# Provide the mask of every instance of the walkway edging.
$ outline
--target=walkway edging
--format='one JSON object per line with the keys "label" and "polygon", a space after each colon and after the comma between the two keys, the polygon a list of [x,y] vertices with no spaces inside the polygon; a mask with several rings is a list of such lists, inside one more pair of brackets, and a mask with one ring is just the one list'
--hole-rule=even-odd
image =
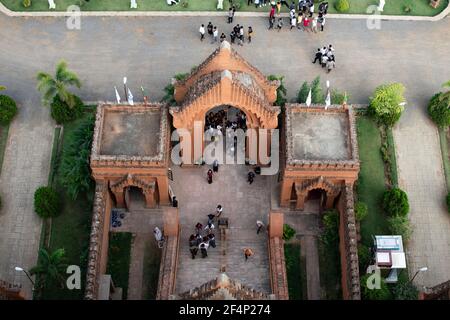
{"label": "walkway edging", "polygon": [[[180,11],[81,11],[79,16],[86,17],[92,16],[95,17],[165,17],[172,16],[181,17],[204,16],[212,17],[217,16],[225,17],[228,14],[224,11],[220,11],[216,12],[212,11],[192,11],[188,12]],[[58,11],[15,12],[9,9],[2,3],[0,1],[0,12],[11,17],[61,17],[72,16],[74,12]],[[423,16],[409,16],[387,15],[380,15],[382,20],[405,21],[428,21],[433,22],[441,20],[450,14],[450,4],[439,14],[433,17]],[[359,14],[328,14],[326,18],[337,19],[365,19],[378,17],[377,15]],[[267,17],[267,12],[237,12],[236,17]],[[283,13],[282,16],[287,17],[289,13]]]}

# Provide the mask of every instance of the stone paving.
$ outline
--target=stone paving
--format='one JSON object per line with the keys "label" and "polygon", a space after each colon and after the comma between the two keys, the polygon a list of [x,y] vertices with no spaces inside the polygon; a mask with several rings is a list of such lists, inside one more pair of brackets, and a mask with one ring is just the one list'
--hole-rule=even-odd
{"label": "stone paving", "polygon": [[[249,167],[242,165],[221,165],[218,173],[214,176],[212,185],[206,182],[206,174],[208,166],[198,168],[185,168],[173,167],[174,181],[171,185],[179,203],[181,230],[179,261],[177,275],[177,292],[181,293],[190,290],[216,278],[220,273],[220,268],[223,262],[226,266],[226,274],[231,278],[262,292],[270,293],[269,269],[267,245],[267,232],[256,234],[256,220],[261,220],[267,224],[270,207],[270,190],[267,176],[257,176],[253,184],[249,185],[246,181]],[[221,241],[218,230],[215,231],[217,242],[217,248],[209,248],[207,258],[203,259],[198,255],[196,259],[191,259],[188,244],[188,238],[194,231],[194,227],[197,222],[207,225],[207,214],[214,213],[218,204],[222,205],[224,209],[221,217],[229,218],[230,233],[227,239],[227,246],[225,260],[220,256]],[[244,247],[251,247],[255,253],[247,262],[244,258],[243,251]]]}
{"label": "stone paving", "polygon": [[[9,87],[5,93],[12,96],[19,103],[19,114],[12,124],[0,181],[4,207],[0,215],[0,278],[20,282],[30,290],[26,277],[15,274],[10,268],[21,262],[27,268],[35,264],[41,221],[33,214],[32,199],[34,188],[46,182],[48,170],[53,128],[46,108],[41,107],[39,95],[35,88],[35,75],[39,70],[53,71],[56,62],[62,58],[67,60],[71,69],[78,73],[84,86],[76,92],[86,101],[115,100],[113,85],[120,86],[123,76],[128,76],[128,82],[136,101],[140,100],[139,89],[141,85],[150,90],[150,100],[159,100],[163,95],[163,88],[174,74],[187,71],[204,60],[215,47],[206,40],[202,45],[198,40],[198,24],[210,20],[222,30],[230,31],[223,17],[176,17],[176,24],[170,19],[163,17],[107,18],[83,17],[80,31],[66,29],[65,18],[13,18],[0,15],[0,36],[6,45],[0,47],[0,83]],[[255,34],[252,44],[237,49],[241,55],[264,73],[284,75],[289,99],[293,99],[303,80],[311,81],[317,74],[330,80],[332,87],[348,91],[351,102],[366,103],[374,88],[381,83],[396,81],[402,82],[407,88],[406,97],[410,104],[394,132],[400,168],[400,184],[408,191],[411,202],[411,218],[415,227],[410,249],[420,259],[411,263],[411,270],[423,262],[430,268],[426,275],[417,276],[417,283],[431,285],[450,278],[450,268],[444,269],[448,262],[429,248],[436,248],[448,252],[448,227],[442,206],[442,195],[445,191],[440,160],[438,156],[439,142],[433,126],[426,118],[425,109],[427,101],[449,77],[450,67],[448,62],[450,18],[432,23],[426,22],[382,21],[381,30],[367,30],[365,20],[328,20],[325,32],[314,35],[295,31],[267,32],[266,19],[237,17],[236,23],[253,26]],[[333,43],[337,53],[337,69],[328,75],[310,61],[317,47]],[[426,216],[428,224],[416,223],[417,218]],[[424,148],[429,148],[433,151],[431,159]],[[423,207],[429,214],[420,216]],[[288,44],[290,50],[280,50]]]}

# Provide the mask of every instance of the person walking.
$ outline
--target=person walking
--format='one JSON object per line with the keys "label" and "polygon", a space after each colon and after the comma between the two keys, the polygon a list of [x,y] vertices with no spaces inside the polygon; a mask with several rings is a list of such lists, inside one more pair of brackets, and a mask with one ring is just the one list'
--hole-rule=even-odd
{"label": "person walking", "polygon": [[[220,37],[220,41],[221,43],[226,40],[226,36],[223,32]],[[218,167],[217,168],[218,170]]]}
{"label": "person walking", "polygon": [[203,41],[205,34],[205,29],[204,24],[202,24],[199,29],[200,36],[200,40]]}
{"label": "person walking", "polygon": [[270,17],[269,20],[269,28],[268,28],[269,30],[274,28],[275,21],[275,17]]}
{"label": "person walking", "polygon": [[213,233],[211,233],[208,235],[209,241],[209,245],[213,248],[215,248],[216,247],[215,236]]}
{"label": "person walking", "polygon": [[247,34],[248,38],[248,42],[251,43],[253,34],[253,30],[251,26],[248,27],[248,32]]}
{"label": "person walking", "polygon": [[231,31],[230,36],[231,45],[232,44],[236,43],[235,42],[236,35],[234,31],[235,30]]}
{"label": "person walking", "polygon": [[263,222],[259,220],[256,221],[257,229],[257,234],[259,234],[261,230],[264,226]]}
{"label": "person walking", "polygon": [[318,31],[318,20],[316,16],[312,21],[312,26],[311,28],[314,33],[317,33]]}
{"label": "person walking", "polygon": [[218,172],[219,168],[219,163],[217,159],[216,158],[213,162],[213,172],[216,173]]}
{"label": "person walking", "polygon": [[252,184],[254,180],[255,176],[255,173],[251,171],[248,173],[248,180],[246,180],[250,183],[248,184]]}
{"label": "person walking", "polygon": [[275,16],[275,7],[272,6],[270,10],[269,16],[269,20],[270,18]]}
{"label": "person walking", "polygon": [[195,228],[196,234],[201,234],[201,233],[203,229],[203,225],[199,222],[195,225]]}
{"label": "person walking", "polygon": [[309,7],[309,15],[310,13],[309,17],[311,18],[313,16],[314,12],[314,5],[313,1],[311,1]]}
{"label": "person walking", "polygon": [[253,256],[254,254],[253,250],[250,248],[245,248],[244,251],[245,260],[247,261],[249,257]]}
{"label": "person walking", "polygon": [[281,31],[283,24],[282,18],[279,18],[278,21],[277,26],[278,32]]}
{"label": "person walking", "polygon": [[219,38],[217,26],[214,26],[213,31],[213,38],[212,43],[214,43],[218,41],[218,36]]}
{"label": "person walking", "polygon": [[315,64],[317,60],[318,61],[319,61],[320,64],[321,62],[322,53],[320,48],[319,47],[317,52],[316,52],[314,61],[311,63]]}
{"label": "person walking", "polygon": [[216,209],[216,216],[218,219],[221,215],[223,211],[223,209],[222,205],[219,204]]}
{"label": "person walking", "polygon": [[297,26],[297,20],[295,16],[295,15],[291,17],[291,25],[290,30],[291,30]]}
{"label": "person walking", "polygon": [[213,34],[213,25],[210,21],[207,26],[207,31],[210,37],[211,36],[212,38]]}
{"label": "person walking", "polygon": [[330,59],[326,62],[327,72],[328,73],[330,73],[332,69],[334,69],[336,65],[334,59],[334,57]]}
{"label": "person walking", "polygon": [[202,244],[201,242],[199,246],[202,256],[202,258],[206,258],[208,256],[207,251],[207,250],[209,246],[210,245],[206,242],[202,242]]}
{"label": "person walking", "polygon": [[281,2],[279,1],[277,1],[276,6],[277,11],[277,15],[279,15],[281,10]]}
{"label": "person walking", "polygon": [[321,62],[321,64],[322,68],[326,67],[327,63],[329,59],[327,55],[325,54],[326,55],[322,55]]}
{"label": "person walking", "polygon": [[196,235],[192,234],[189,239],[189,244],[191,256],[192,259],[195,259],[195,257],[198,252],[198,247]]}
{"label": "person walking", "polygon": [[324,30],[325,22],[326,24],[325,16],[321,15],[320,14],[318,18],[318,22],[320,25],[320,31],[323,32]]}
{"label": "person walking", "polygon": [[234,8],[230,7],[228,13],[228,19],[227,23],[229,24],[232,23],[233,19],[233,9]]}
{"label": "person walking", "polygon": [[310,30],[310,24],[311,20],[307,17],[306,16],[303,20],[303,30],[309,32]]}
{"label": "person walking", "polygon": [[210,168],[207,173],[207,178],[208,184],[211,184],[213,181],[213,172]]}

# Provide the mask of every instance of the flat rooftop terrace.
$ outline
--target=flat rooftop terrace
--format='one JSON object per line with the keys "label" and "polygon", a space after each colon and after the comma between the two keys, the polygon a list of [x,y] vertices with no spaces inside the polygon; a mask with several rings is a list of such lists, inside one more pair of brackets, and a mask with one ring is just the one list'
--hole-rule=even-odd
{"label": "flat rooftop terrace", "polygon": [[152,109],[148,108],[147,110],[138,110],[134,111],[124,110],[105,109],[101,135],[100,150],[100,155],[117,155],[148,157],[152,157],[158,155],[159,149],[161,130],[161,112],[159,108]]}
{"label": "flat rooftop terrace", "polygon": [[290,129],[287,139],[292,139],[292,158],[295,160],[307,160],[311,161],[322,160],[351,160],[352,158],[349,134],[349,117],[347,112],[307,111],[309,112],[297,111],[292,111],[289,113]]}

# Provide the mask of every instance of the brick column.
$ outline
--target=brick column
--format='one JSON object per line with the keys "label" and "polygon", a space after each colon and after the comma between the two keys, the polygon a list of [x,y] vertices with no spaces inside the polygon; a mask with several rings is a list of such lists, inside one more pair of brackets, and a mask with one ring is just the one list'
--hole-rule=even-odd
{"label": "brick column", "polygon": [[113,191],[114,195],[115,195],[116,203],[116,207],[121,208],[125,208],[125,195],[123,191],[123,189],[120,193],[120,191]]}
{"label": "brick column", "polygon": [[271,212],[269,216],[269,237],[272,238],[277,237],[282,238],[283,234],[284,217],[283,213],[279,212]]}
{"label": "brick column", "polygon": [[164,208],[163,218],[164,224],[164,235],[169,236],[178,236],[179,230],[179,221],[178,208],[170,207],[166,207],[168,208]]}
{"label": "brick column", "polygon": [[157,185],[159,194],[159,204],[162,205],[168,205],[170,204],[169,195],[169,184],[168,177],[166,176],[159,176],[161,177],[157,177]]}
{"label": "brick column", "polygon": [[145,197],[146,203],[146,207],[149,208],[155,208],[156,206],[154,191],[156,191],[152,188],[149,189],[144,191],[143,192],[143,193]]}

